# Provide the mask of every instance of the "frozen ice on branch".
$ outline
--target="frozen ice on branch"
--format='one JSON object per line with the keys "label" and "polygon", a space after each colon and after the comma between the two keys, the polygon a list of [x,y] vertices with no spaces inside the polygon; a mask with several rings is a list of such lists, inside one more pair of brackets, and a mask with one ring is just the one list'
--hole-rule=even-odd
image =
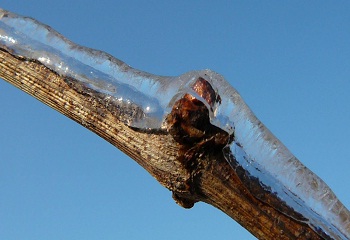
{"label": "frozen ice on branch", "polygon": [[[171,77],[159,76],[137,70],[106,53],[77,45],[64,37],[51,28],[31,18],[23,17],[0,9],[0,48],[15,56],[26,60],[39,62],[65,78],[67,83],[77,91],[96,97],[124,123],[130,127],[148,130],[160,130],[167,131],[168,125],[166,120],[176,102],[185,96],[201,101],[208,109],[211,124],[225,131],[231,136],[223,149],[225,157],[242,181],[256,198],[265,201],[266,193],[278,200],[278,204],[272,204],[275,209],[299,221],[305,222],[317,232],[335,239],[350,239],[350,213],[337,198],[329,187],[317,176],[303,165],[255,116],[244,102],[236,90],[227,83],[222,76],[210,70],[196,71],[189,72],[178,77]],[[209,85],[215,96],[215,101],[210,100],[198,84],[198,79],[204,79]]]}

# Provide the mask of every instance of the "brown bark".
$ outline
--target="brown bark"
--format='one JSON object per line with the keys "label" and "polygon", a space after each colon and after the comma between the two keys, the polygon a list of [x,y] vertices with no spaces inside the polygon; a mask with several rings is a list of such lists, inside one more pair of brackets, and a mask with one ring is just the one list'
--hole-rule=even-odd
{"label": "brown bark", "polygon": [[[268,205],[254,198],[244,186],[226,161],[219,149],[204,147],[191,149],[177,142],[169,132],[142,132],[124,125],[117,117],[92,97],[79,93],[69,86],[65,80],[54,72],[37,62],[15,57],[4,50],[0,50],[0,77],[49,106],[84,126],[115,146],[136,161],[164,186],[173,192],[174,200],[184,207],[192,207],[195,202],[202,201],[212,205],[226,213],[259,239],[323,239],[307,225],[297,221],[277,211]],[[184,161],[190,155],[190,163]]]}

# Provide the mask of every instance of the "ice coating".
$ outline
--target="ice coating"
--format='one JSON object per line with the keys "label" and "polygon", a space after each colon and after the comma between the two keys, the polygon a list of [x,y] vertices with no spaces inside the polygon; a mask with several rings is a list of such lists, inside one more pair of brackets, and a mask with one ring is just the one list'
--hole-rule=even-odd
{"label": "ice coating", "polygon": [[229,132],[234,132],[235,138],[233,142],[228,146],[230,150],[230,154],[226,154],[227,159],[232,166],[232,155],[236,160],[251,176],[256,178],[273,193],[288,204],[291,208],[300,213],[308,220],[308,224],[315,230],[321,229],[328,235],[335,239],[350,239],[350,212],[346,208],[338,199],[330,188],[316,175],[302,164],[255,116],[234,88],[227,83],[221,75],[211,72],[206,72],[207,78],[216,89],[221,98],[221,103],[216,109],[212,123]]}
{"label": "ice coating", "polygon": [[133,127],[142,128],[146,126],[149,128],[160,128],[163,122],[163,118],[166,114],[167,105],[171,102],[170,98],[176,95],[184,84],[180,78],[174,82],[172,77],[163,77],[136,70],[119,60],[104,52],[83,47],[75,44],[49,27],[40,23],[33,19],[19,16],[1,9],[0,10],[0,46],[15,55],[38,61],[63,76],[78,80],[86,86],[98,92],[103,93],[108,97],[112,97],[124,107],[129,104],[134,104],[141,108],[142,114],[137,119],[124,117],[127,124]]}
{"label": "ice coating", "polygon": [[8,51],[12,54],[18,56],[31,60],[36,60],[62,76],[76,80],[88,88],[105,95],[105,98],[113,98],[113,103],[125,108],[137,106],[143,113],[122,117],[126,124],[132,127],[144,129],[156,129],[163,128],[164,119],[169,112],[173,103],[186,93],[190,93],[196,97],[201,98],[192,90],[191,85],[196,79],[197,73],[193,74],[189,73],[178,77],[168,77],[155,75],[134,69],[123,62],[104,52],[80,46],[67,39],[63,36],[48,26],[40,23],[34,19],[20,16],[10,12],[0,9],[0,47]]}
{"label": "ice coating", "polygon": [[[19,16],[0,9],[0,47],[15,55],[38,61],[63,76],[76,79],[87,87],[114,99],[114,103],[122,107],[135,106],[140,108],[141,114],[135,115],[126,113],[124,117],[125,123],[132,127],[147,129],[155,129],[166,128],[163,122],[175,101],[188,93],[201,100],[209,109],[211,123],[235,136],[234,141],[227,146],[229,153],[224,153],[228,161],[233,167],[233,161],[244,169],[248,175],[259,180],[263,188],[274,194],[306,219],[308,224],[316,231],[320,229],[328,235],[335,239],[350,239],[350,213],[341,203],[325,183],[297,160],[281,142],[271,134],[269,130],[257,119],[238,94],[219,74],[208,70],[190,72],[178,77],[162,77],[136,70],[117,59],[106,53],[76,45],[49,27],[29,18]],[[221,102],[211,106],[192,89],[192,85],[200,76],[208,81],[221,98]]]}

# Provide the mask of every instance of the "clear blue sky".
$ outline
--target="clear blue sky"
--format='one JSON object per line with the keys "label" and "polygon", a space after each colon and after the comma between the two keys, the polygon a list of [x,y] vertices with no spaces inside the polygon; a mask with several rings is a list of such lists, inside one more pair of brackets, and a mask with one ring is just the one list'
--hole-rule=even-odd
{"label": "clear blue sky", "polygon": [[[350,2],[346,1],[233,1],[73,1],[69,0],[53,1],[27,1],[1,0],[0,7],[24,15],[33,17],[51,26],[73,41],[86,46],[106,51],[136,68],[160,75],[179,75],[190,70],[209,68],[221,73],[240,93],[258,117],[303,163],[328,183],[345,205],[350,208],[349,175],[350,96]],[[89,239],[254,239],[248,232],[220,211],[200,202],[192,210],[185,210],[175,204],[169,191],[161,186],[145,171],[132,160],[108,143],[71,120],[63,116],[7,83],[0,80],[0,239],[12,240],[23,239]]]}

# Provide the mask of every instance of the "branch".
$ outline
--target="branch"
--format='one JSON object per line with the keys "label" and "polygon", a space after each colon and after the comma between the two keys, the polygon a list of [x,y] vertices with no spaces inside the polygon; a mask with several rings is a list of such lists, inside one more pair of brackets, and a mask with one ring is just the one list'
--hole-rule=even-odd
{"label": "branch", "polygon": [[121,122],[113,112],[95,99],[78,91],[63,78],[37,61],[32,61],[12,55],[4,49],[0,49],[0,77],[44,103],[92,131],[118,148],[137,162],[164,186],[173,192],[174,199],[183,207],[192,207],[195,202],[202,201],[212,205],[221,210],[235,220],[259,239],[323,239],[307,225],[283,214],[253,196],[239,179],[236,173],[227,162],[219,149],[212,149],[208,148],[200,149],[190,167],[184,159],[188,157],[188,151],[184,151],[187,146],[176,141],[168,131],[150,132],[143,132],[132,128]]}
{"label": "branch", "polygon": [[0,77],[87,128],[106,140],[134,159],[165,187],[172,191],[174,200],[183,207],[190,208],[198,201],[203,201],[223,211],[260,239],[350,239],[350,213],[323,181],[298,161],[278,139],[257,119],[238,94],[219,74],[208,70],[190,72],[175,78],[157,76],[134,69],[107,53],[76,45],[49,27],[29,18],[22,17],[0,9]]}

